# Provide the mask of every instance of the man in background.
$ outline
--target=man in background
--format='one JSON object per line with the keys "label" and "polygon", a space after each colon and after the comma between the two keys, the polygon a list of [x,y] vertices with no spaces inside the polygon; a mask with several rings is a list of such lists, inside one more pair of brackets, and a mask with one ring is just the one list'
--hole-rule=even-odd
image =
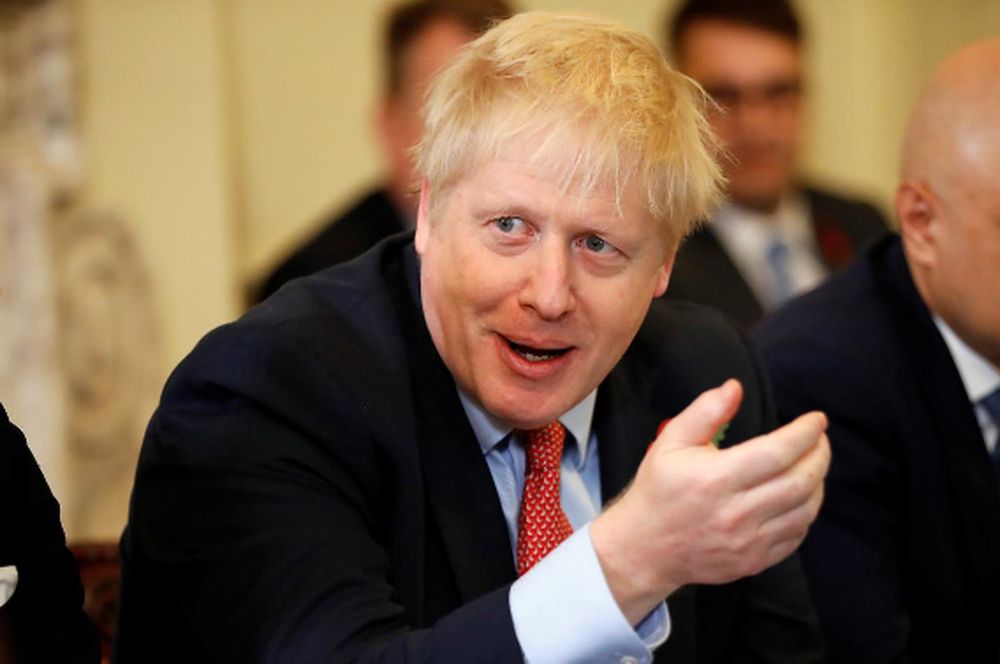
{"label": "man in background", "polygon": [[456,51],[495,21],[508,17],[512,12],[507,0],[413,0],[395,6],[386,19],[383,36],[384,94],[378,108],[375,126],[386,169],[384,182],[347,209],[324,223],[319,231],[284,260],[264,281],[254,300],[263,300],[287,281],[356,257],[387,236],[414,227],[417,212],[416,183],[410,151],[419,140],[422,128],[420,110],[427,87],[434,75],[455,55]]}
{"label": "man in background", "polygon": [[718,104],[709,119],[728,153],[722,159],[728,181],[728,202],[685,242],[678,255],[668,296],[696,301],[716,307],[747,328],[791,296],[818,285],[830,272],[846,264],[857,249],[883,235],[887,224],[873,207],[804,185],[796,179],[795,162],[802,134],[803,112],[802,32],[796,14],[787,0],[686,0],[671,18],[665,30],[677,68],[699,82]]}
{"label": "man in background", "polygon": [[998,428],[1000,424],[1000,178],[1000,38],[962,48],[937,69],[913,110],[904,139],[895,207],[901,234],[882,241],[827,284],[776,313],[755,335],[773,377],[780,417],[786,420],[815,407],[830,414],[833,457],[825,504],[801,551],[834,662],[997,662],[1000,639],[1000,511]]}

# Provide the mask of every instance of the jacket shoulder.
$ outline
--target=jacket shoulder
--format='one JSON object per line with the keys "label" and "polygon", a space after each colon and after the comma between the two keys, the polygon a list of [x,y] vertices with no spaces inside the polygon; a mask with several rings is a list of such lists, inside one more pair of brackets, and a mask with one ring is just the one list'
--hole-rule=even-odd
{"label": "jacket shoulder", "polygon": [[386,243],[358,261],[331,268],[292,283],[236,321],[217,328],[204,337],[167,380],[154,424],[194,408],[202,415],[213,409],[218,413],[247,409],[294,425],[302,434],[323,439],[346,422],[370,421],[375,431],[394,401],[401,417],[405,414],[409,386],[406,342],[408,321],[405,310],[416,305],[407,298],[406,254],[413,244],[400,240]]}

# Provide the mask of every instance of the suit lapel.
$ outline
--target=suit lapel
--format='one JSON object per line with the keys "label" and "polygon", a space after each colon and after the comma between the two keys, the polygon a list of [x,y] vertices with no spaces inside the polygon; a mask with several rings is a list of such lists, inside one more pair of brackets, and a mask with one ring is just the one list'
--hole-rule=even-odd
{"label": "suit lapel", "polygon": [[408,265],[409,296],[403,306],[407,307],[409,353],[418,442],[423,467],[427,496],[433,520],[438,526],[462,602],[466,603],[514,580],[516,575],[503,513],[487,464],[460,402],[453,378],[436,351],[425,324],[419,302],[419,278],[416,258],[413,254]]}
{"label": "suit lapel", "polygon": [[644,384],[630,383],[624,359],[611,373],[600,386],[595,411],[594,427],[598,437],[602,499],[605,504],[617,496],[632,479],[650,443],[654,440],[657,426],[667,414],[656,414],[650,408],[651,380]]}
{"label": "suit lapel", "polygon": [[671,296],[708,304],[725,312],[747,329],[763,316],[763,307],[756,295],[710,228],[702,226],[684,241],[677,256],[673,278],[674,289],[668,292]]}
{"label": "suit lapel", "polygon": [[[631,481],[649,446],[655,438],[659,424],[667,417],[676,415],[684,408],[683,396],[674,391],[675,403],[663,398],[663,411],[653,410],[653,392],[658,380],[645,365],[642,371],[632,372],[630,358],[626,356],[599,387],[594,426],[598,436],[602,498],[605,505],[621,493]],[[669,640],[657,650],[655,659],[673,664],[685,664],[696,660],[697,646],[696,631],[690,627],[697,624],[695,587],[684,587],[667,599],[672,623],[685,626],[674,630]],[[664,376],[659,382],[671,382],[669,376]]]}

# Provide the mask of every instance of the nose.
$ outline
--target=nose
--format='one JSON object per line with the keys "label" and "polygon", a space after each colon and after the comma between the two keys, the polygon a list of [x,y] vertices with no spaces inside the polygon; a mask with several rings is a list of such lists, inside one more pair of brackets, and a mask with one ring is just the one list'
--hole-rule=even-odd
{"label": "nose", "polygon": [[760,99],[746,99],[741,104],[734,106],[731,112],[732,121],[746,136],[759,137],[759,132],[766,131],[775,121],[775,111]]}
{"label": "nose", "polygon": [[572,258],[569,246],[561,246],[555,242],[541,242],[531,261],[526,261],[525,266],[524,284],[519,294],[520,306],[533,309],[542,320],[556,321],[573,310],[576,304],[573,283],[573,269]]}

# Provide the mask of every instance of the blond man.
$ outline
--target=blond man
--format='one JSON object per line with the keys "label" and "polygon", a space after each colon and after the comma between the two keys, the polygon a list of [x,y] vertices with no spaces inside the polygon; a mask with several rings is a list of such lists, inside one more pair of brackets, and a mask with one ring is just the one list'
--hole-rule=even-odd
{"label": "blond man", "polygon": [[[126,536],[119,660],[322,661],[559,662],[662,661],[812,661],[816,635],[793,553],[819,507],[828,454],[824,417],[814,412],[768,434],[773,418],[760,373],[739,337],[717,317],[702,310],[650,304],[667,286],[677,242],[716,199],[719,176],[697,86],[668,68],[654,45],[633,30],[598,18],[537,13],[515,16],[474,41],[440,77],[428,98],[419,162],[423,183],[415,235],[392,238],[349,265],[328,270],[282,291],[239,321],[209,335],[173,375],[146,437]],[[711,445],[724,429],[726,450]]]}

